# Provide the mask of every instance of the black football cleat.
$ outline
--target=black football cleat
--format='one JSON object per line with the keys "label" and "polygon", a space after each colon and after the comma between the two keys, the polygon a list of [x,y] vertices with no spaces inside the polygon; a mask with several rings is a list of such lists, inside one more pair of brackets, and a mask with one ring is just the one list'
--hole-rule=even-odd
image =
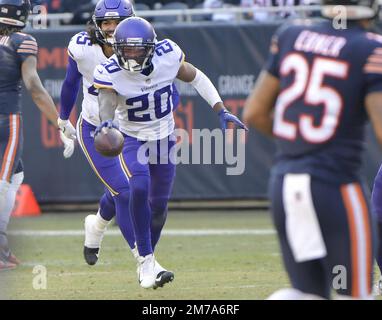
{"label": "black football cleat", "polygon": [[98,260],[99,248],[89,248],[85,246],[83,251],[85,260],[86,261],[88,265],[94,265],[96,264]]}
{"label": "black football cleat", "polygon": [[165,270],[160,272],[159,272],[156,277],[155,283],[153,287],[153,289],[158,289],[156,288],[162,287],[166,284],[174,280],[174,273],[170,271]]}

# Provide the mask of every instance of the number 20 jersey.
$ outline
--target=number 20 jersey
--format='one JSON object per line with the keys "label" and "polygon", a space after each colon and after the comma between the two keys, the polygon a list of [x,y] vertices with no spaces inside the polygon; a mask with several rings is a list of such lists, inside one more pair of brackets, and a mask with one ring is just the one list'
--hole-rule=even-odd
{"label": "number 20 jersey", "polygon": [[119,66],[115,55],[110,58],[107,63],[97,66],[94,72],[94,87],[99,88],[114,89],[118,94],[118,107],[116,112],[119,123],[120,130],[127,135],[143,141],[151,141],[163,139],[171,134],[174,130],[175,123],[174,122],[173,111],[179,102],[179,95],[175,86],[174,82],[180,67],[184,60],[184,54],[177,44],[169,39],[165,39],[157,43],[155,47],[155,51],[152,60],[152,66],[141,72],[129,72],[123,69]]}
{"label": "number 20 jersey", "polygon": [[357,25],[348,25],[347,29],[333,29],[331,21],[324,21],[309,25],[294,25],[280,28],[272,39],[269,56],[265,69],[280,80],[280,91],[275,106],[273,130],[278,150],[277,163],[273,170],[275,174],[296,173],[308,173],[318,178],[333,182],[347,183],[358,179],[364,142],[364,133],[367,116],[364,101],[367,94],[374,92],[382,92],[382,36],[366,31]]}

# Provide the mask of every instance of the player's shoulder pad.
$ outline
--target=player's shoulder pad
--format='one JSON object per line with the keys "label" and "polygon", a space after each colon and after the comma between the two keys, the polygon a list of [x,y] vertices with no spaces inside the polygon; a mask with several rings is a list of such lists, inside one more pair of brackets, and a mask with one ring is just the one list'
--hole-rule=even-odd
{"label": "player's shoulder pad", "polygon": [[372,63],[373,65],[378,64],[382,56],[382,36],[379,34],[370,32],[366,32],[358,36],[358,38],[354,39],[357,46],[358,46],[362,49],[360,51],[365,54],[367,60],[365,61]]}
{"label": "player's shoulder pad", "polygon": [[117,72],[122,71],[122,69],[119,65],[117,56],[114,54],[103,63],[101,65],[108,75],[113,74]]}
{"label": "player's shoulder pad", "polygon": [[71,59],[77,60],[81,59],[86,56],[87,51],[90,50],[90,49],[93,45],[89,36],[87,32],[83,31],[78,33],[72,37],[69,43],[68,48],[68,54],[73,58]]}
{"label": "player's shoulder pad", "polygon": [[94,87],[99,88],[112,89],[113,87],[112,77],[111,74],[118,71],[122,70],[113,58],[113,56],[110,58],[105,62],[96,66],[94,70],[93,77],[94,75]]}
{"label": "player's shoulder pad", "polygon": [[374,44],[378,46],[382,46],[382,35],[372,32],[366,32],[365,34],[366,40],[367,38],[370,42],[374,42]]}
{"label": "player's shoulder pad", "polygon": [[36,46],[37,46],[37,42],[35,38],[32,36],[28,34],[20,32],[14,32],[16,33],[12,33],[11,37],[14,44],[18,47],[22,44],[30,44]]}
{"label": "player's shoulder pad", "polygon": [[155,46],[155,54],[160,57],[163,56],[167,56],[172,58],[180,63],[184,61],[185,56],[182,50],[178,45],[177,43],[170,39],[164,39],[162,40],[157,42]]}

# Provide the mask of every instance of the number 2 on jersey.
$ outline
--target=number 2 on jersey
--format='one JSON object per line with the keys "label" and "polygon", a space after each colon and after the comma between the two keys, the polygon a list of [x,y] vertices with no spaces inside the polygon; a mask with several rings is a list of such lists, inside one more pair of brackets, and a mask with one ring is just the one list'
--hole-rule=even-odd
{"label": "number 2 on jersey", "polygon": [[[173,110],[173,104],[172,100],[173,90],[171,85],[169,85],[157,90],[153,94],[154,101],[155,119],[160,119],[164,117],[168,114]],[[140,112],[148,110],[150,106],[149,101],[149,93],[143,95],[128,99],[126,102],[127,105],[132,106],[135,104],[140,104],[139,107],[132,108],[127,110],[128,114],[128,120],[138,122],[145,122],[154,120],[150,114],[151,113],[142,113],[138,116],[136,112]],[[165,104],[165,110],[162,110],[162,105],[163,95],[167,96]]]}
{"label": "number 2 on jersey", "polygon": [[[333,77],[339,79],[346,79],[348,74],[348,63],[332,59],[317,57],[313,60],[313,65],[311,71],[307,60],[300,54],[294,53],[287,56],[281,63],[280,72],[283,76],[287,76],[294,71],[294,82],[279,95],[276,104],[273,131],[275,135],[288,140],[295,140],[299,132],[304,140],[310,143],[322,143],[328,140],[335,134],[343,106],[343,99],[336,89],[323,84],[325,77]],[[291,107],[294,102],[302,97],[304,100],[304,106],[310,107],[324,106],[323,114],[319,125],[315,125],[313,116],[307,113],[300,115],[296,123],[288,121],[284,118],[286,110]]]}

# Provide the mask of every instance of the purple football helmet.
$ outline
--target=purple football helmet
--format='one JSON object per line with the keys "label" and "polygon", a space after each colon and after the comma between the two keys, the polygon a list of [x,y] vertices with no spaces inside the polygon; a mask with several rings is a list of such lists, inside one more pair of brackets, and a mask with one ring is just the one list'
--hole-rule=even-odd
{"label": "purple football helmet", "polygon": [[101,0],[97,3],[92,19],[95,26],[96,30],[95,34],[97,39],[100,43],[105,44],[111,45],[112,43],[110,42],[111,36],[102,31],[101,26],[102,21],[111,19],[115,19],[121,21],[129,17],[136,16],[132,5],[129,0]]}
{"label": "purple football helmet", "polygon": [[130,17],[121,22],[117,27],[114,33],[114,40],[113,49],[118,59],[119,65],[124,69],[131,72],[140,72],[151,65],[151,61],[154,54],[156,39],[156,34],[154,28],[149,22],[142,18],[136,17]]}

